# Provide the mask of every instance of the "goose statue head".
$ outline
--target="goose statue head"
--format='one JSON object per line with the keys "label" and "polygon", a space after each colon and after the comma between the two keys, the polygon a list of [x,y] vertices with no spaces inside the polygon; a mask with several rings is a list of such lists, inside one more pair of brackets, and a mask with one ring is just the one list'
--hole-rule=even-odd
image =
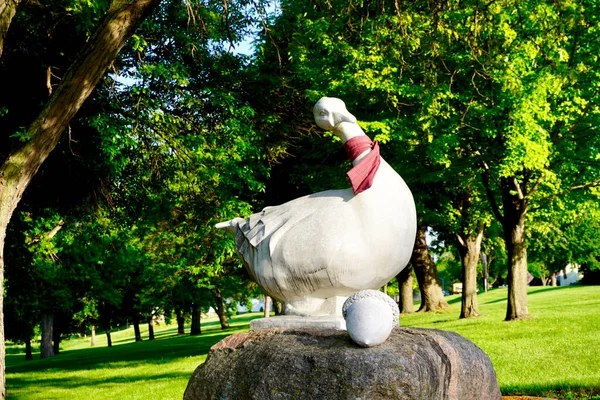
{"label": "goose statue head", "polygon": [[[314,118],[317,125],[324,130],[331,131],[342,140],[345,145],[350,139],[360,136],[367,136],[358,124],[356,118],[346,108],[345,104],[341,99],[328,97],[322,97],[315,105],[313,109]],[[366,150],[351,161],[353,165],[357,165],[370,150]]]}
{"label": "goose statue head", "polygon": [[313,110],[315,121],[319,127],[325,130],[335,130],[341,123],[346,122],[353,124],[357,122],[356,118],[348,111],[344,103],[341,99],[328,97],[323,97],[314,106]]}

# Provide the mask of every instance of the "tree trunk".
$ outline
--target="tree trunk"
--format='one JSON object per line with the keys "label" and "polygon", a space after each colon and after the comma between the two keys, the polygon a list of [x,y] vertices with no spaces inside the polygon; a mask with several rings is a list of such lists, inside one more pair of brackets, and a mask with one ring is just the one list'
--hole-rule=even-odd
{"label": "tree trunk", "polygon": [[33,360],[32,351],[31,341],[30,339],[26,339],[25,342],[26,360]]}
{"label": "tree trunk", "polygon": [[139,315],[137,314],[136,313],[133,317],[133,321],[135,337],[135,342],[139,342],[142,341],[142,338],[139,323]]}
{"label": "tree trunk", "polygon": [[218,316],[221,325],[221,329],[228,329],[229,327],[228,319],[225,312],[224,301],[223,297],[221,295],[219,290],[213,290],[212,292],[215,303],[215,310]]}
{"label": "tree trunk", "polygon": [[[60,136],[83,103],[89,96],[126,41],[142,21],[156,8],[161,0],[113,0],[100,26],[81,51],[40,113],[28,127],[27,132],[31,139],[23,146],[10,154],[0,169],[0,344],[5,342],[3,311],[4,279],[4,267],[3,250],[7,225],[25,189],[44,161],[56,145]],[[0,55],[3,48],[5,36],[19,1],[15,0],[5,0],[0,3]],[[0,400],[6,397],[5,383],[5,349],[3,344],[0,348]]]}
{"label": "tree trunk", "polygon": [[185,315],[183,311],[181,310],[176,310],[175,312],[178,329],[177,332],[179,334],[185,334]]}
{"label": "tree trunk", "polygon": [[523,217],[523,222],[515,226],[507,228],[509,229],[506,239],[506,244],[509,263],[508,274],[507,278],[508,284],[508,296],[506,320],[514,320],[528,317],[527,282],[527,255],[525,239],[525,226]]}
{"label": "tree trunk", "polygon": [[90,343],[91,347],[94,347],[96,344],[96,336],[95,325],[92,324],[91,327],[91,339]]}
{"label": "tree trunk", "polygon": [[417,279],[421,293],[421,304],[418,311],[436,311],[449,308],[448,304],[444,298],[441,286],[437,280],[437,267],[432,259],[428,249],[425,237],[426,227],[419,227],[417,233],[415,244],[410,262],[413,266]]}
{"label": "tree trunk", "polygon": [[[271,297],[267,295],[265,295],[264,314],[264,318],[269,318],[270,316],[271,302],[272,304]],[[250,309],[249,311],[251,311]]]}
{"label": "tree trunk", "polygon": [[484,292],[487,292],[490,285],[489,280],[488,262],[488,258],[486,254],[482,252],[481,251],[480,256],[482,264],[483,274],[483,286]]}
{"label": "tree trunk", "polygon": [[520,185],[515,193],[515,181],[512,181],[508,178],[502,178],[502,195],[504,214],[502,222],[506,245],[508,264],[508,274],[507,278],[508,288],[507,310],[505,320],[510,321],[529,317],[528,309],[527,290],[527,253],[525,224],[527,209],[527,201],[521,193]]}
{"label": "tree trunk", "polygon": [[0,56],[2,55],[4,43],[4,40],[11,22],[16,12],[17,7],[21,0],[1,0],[0,3]]}
{"label": "tree trunk", "polygon": [[[4,318],[3,307],[4,293],[5,289],[4,284],[4,257],[3,259],[4,244],[7,226],[10,219],[10,213],[7,213],[8,210],[3,207],[0,202],[0,399],[2,400],[6,398],[5,377],[5,364],[6,352],[4,342],[5,344]],[[1,187],[3,183],[0,176],[0,195],[2,191]]]}
{"label": "tree trunk", "polygon": [[48,314],[43,314],[41,324],[42,337],[40,351],[40,358],[44,359],[45,358],[53,357],[54,355],[53,347],[52,343],[53,333],[53,316]]}
{"label": "tree trunk", "polygon": [[484,225],[480,224],[475,235],[471,234],[463,235],[457,235],[458,239],[458,247],[462,263],[462,283],[463,283],[461,312],[459,318],[467,318],[479,316],[477,294],[477,266],[480,255],[481,243],[483,237]]}
{"label": "tree trunk", "polygon": [[53,332],[52,336],[53,340],[53,349],[54,355],[58,355],[60,352],[60,345],[61,337],[60,322],[55,317],[53,325]]}
{"label": "tree trunk", "polygon": [[154,340],[155,338],[154,331],[153,314],[151,313],[148,319],[148,340]]}
{"label": "tree trunk", "polygon": [[105,331],[105,332],[107,339],[107,345],[108,347],[112,347],[112,342],[110,328],[106,328]]}
{"label": "tree trunk", "polygon": [[401,314],[409,314],[414,312],[413,291],[413,275],[412,277],[413,268],[410,262],[396,277],[398,282],[399,290],[399,304],[398,304]]}
{"label": "tree trunk", "polygon": [[283,304],[279,301],[275,299],[272,299],[273,310],[275,315],[278,316],[282,314],[283,310]]}
{"label": "tree trunk", "polygon": [[197,335],[201,334],[201,312],[202,312],[200,303],[194,303],[192,311],[192,315],[191,326],[190,335]]}
{"label": "tree trunk", "polygon": [[111,328],[110,323],[110,319],[106,318],[103,318],[102,324],[107,338],[107,345],[108,347],[112,347],[112,343],[110,331]]}
{"label": "tree trunk", "polygon": [[551,285],[552,287],[556,287],[557,285],[557,273],[553,272],[551,274],[550,280],[551,278]]}

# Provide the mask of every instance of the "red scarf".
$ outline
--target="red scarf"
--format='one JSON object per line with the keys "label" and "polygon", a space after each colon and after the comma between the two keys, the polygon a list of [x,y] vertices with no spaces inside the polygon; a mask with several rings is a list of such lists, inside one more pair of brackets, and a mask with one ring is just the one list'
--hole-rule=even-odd
{"label": "red scarf", "polygon": [[380,165],[380,155],[379,146],[376,141],[371,141],[369,137],[365,135],[361,135],[352,138],[345,143],[344,147],[351,162],[366,150],[371,149],[371,151],[358,162],[347,174],[351,182],[353,190],[356,195],[368,189],[372,186],[374,177]]}

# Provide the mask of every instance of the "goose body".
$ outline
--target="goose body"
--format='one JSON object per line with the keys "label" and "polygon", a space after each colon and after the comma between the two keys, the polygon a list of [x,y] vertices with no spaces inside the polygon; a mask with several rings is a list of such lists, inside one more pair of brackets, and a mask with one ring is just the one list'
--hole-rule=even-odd
{"label": "goose body", "polygon": [[[236,247],[253,279],[271,296],[285,303],[285,314],[308,315],[339,314],[342,300],[361,289],[377,289],[386,284],[406,266],[410,258],[416,233],[416,210],[411,192],[401,177],[381,158],[379,166],[373,178],[371,187],[357,194],[351,189],[324,191],[298,198],[278,206],[267,207],[260,212],[247,218],[239,218],[216,225],[236,235]],[[333,125],[333,131],[345,141],[351,137],[365,135],[355,121],[351,120]],[[315,106],[315,117],[319,125],[330,126],[320,123]],[[360,157],[354,164],[361,162]]]}

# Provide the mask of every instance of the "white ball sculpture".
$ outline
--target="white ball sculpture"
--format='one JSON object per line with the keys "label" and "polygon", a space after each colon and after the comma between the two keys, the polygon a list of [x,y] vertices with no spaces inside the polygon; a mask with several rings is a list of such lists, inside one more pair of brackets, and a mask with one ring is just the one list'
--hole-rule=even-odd
{"label": "white ball sculpture", "polygon": [[354,342],[363,347],[372,347],[383,343],[389,336],[393,328],[399,325],[399,309],[397,304],[388,295],[376,290],[361,290],[348,298],[345,302],[342,309],[343,316],[346,322],[347,330],[350,336]]}

